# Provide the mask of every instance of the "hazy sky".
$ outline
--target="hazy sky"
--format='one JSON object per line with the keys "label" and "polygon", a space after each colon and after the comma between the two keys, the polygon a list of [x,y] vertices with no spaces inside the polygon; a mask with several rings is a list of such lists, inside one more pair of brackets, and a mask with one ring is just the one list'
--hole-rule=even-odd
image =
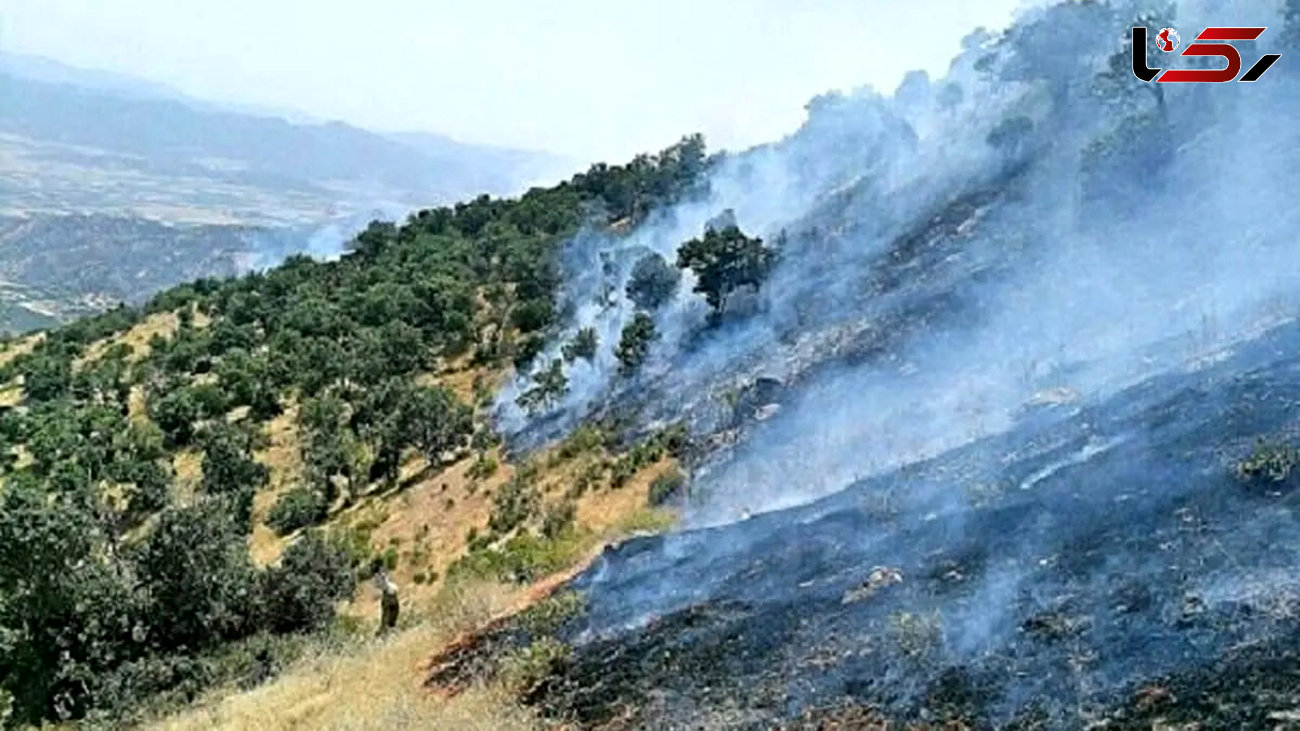
{"label": "hazy sky", "polygon": [[905,71],[918,67],[940,74],[958,48],[959,39],[976,26],[1004,27],[1020,0],[479,0],[457,3],[434,0],[220,0],[3,0],[0,4],[0,46],[11,51],[44,55],[75,65],[121,72],[164,82],[198,97],[292,108],[383,130],[418,129],[445,133],[462,140],[551,150],[585,159],[617,160],[662,147],[687,132],[704,131],[712,147],[741,147],[776,138],[798,126],[808,98],[831,88],[848,89],[867,84],[891,92]]}

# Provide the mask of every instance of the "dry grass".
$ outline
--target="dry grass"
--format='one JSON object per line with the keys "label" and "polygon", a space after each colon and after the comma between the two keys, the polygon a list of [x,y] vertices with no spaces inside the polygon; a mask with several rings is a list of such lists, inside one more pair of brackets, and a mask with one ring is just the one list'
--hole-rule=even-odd
{"label": "dry grass", "polygon": [[173,495],[183,504],[191,502],[200,493],[202,478],[202,452],[194,448],[188,448],[175,453],[173,460],[174,479],[173,484]]}
{"label": "dry grass", "polygon": [[[156,334],[169,337],[175,333],[179,326],[179,318],[174,312],[151,314],[132,327],[121,334],[91,343],[86,349],[84,353],[73,361],[74,370],[98,359],[111,347],[120,343],[126,344],[130,349],[129,361],[138,361],[150,353],[149,340]],[[197,316],[194,323],[198,324]]]}
{"label": "dry grass", "polygon": [[[464,553],[467,528],[485,526],[491,509],[490,492],[510,478],[515,467],[504,463],[494,476],[477,482],[466,474],[475,459],[471,456],[400,491],[367,497],[331,519],[334,526],[368,521],[377,524],[371,536],[372,547],[398,546],[400,559],[394,577],[402,588],[404,630],[383,640],[373,640],[359,649],[332,650],[305,658],[269,684],[249,692],[215,691],[195,707],[150,726],[160,731],[215,728],[278,731],[282,729],[539,729],[542,725],[502,687],[474,687],[450,697],[429,692],[422,684],[429,671],[428,661],[442,648],[477,629],[523,609],[544,598],[596,558],[606,544],[631,533],[663,530],[673,523],[673,513],[645,508],[650,481],[672,461],[646,466],[621,488],[594,487],[578,501],[578,521],[587,537],[581,557],[570,568],[523,587],[480,582],[448,584],[443,580],[422,584],[412,582],[416,573],[445,575],[447,567]],[[543,490],[555,501],[590,456],[550,462],[542,472]],[[372,627],[378,615],[377,593],[365,586],[343,611]],[[422,465],[413,463],[402,471],[409,477]]]}
{"label": "dry grass", "polygon": [[17,383],[12,383],[0,389],[0,406],[12,407],[18,404],[22,401],[24,394],[22,386]]}
{"label": "dry grass", "polygon": [[358,650],[328,652],[305,658],[271,683],[248,692],[229,695],[214,693],[198,706],[147,727],[159,731],[182,731],[214,728],[271,731],[294,729],[405,729],[530,730],[542,727],[532,714],[515,703],[501,687],[477,687],[451,699],[437,697],[422,687],[430,655],[459,635],[517,607],[525,591],[483,583],[441,593],[432,603],[414,608],[423,618],[411,627],[384,639],[371,641]]}
{"label": "dry grass", "polygon": [[282,494],[294,486],[301,478],[303,467],[298,436],[297,419],[298,408],[296,404],[291,404],[279,415],[272,419],[266,427],[268,442],[266,448],[255,452],[255,459],[268,467],[270,472],[267,486],[255,495],[253,506],[253,529],[249,541],[250,555],[256,564],[264,566],[274,562],[284,549],[287,542],[264,524],[264,518]]}
{"label": "dry grass", "polygon": [[0,351],[0,365],[7,364],[19,356],[32,351],[38,343],[44,340],[45,335],[41,333],[36,334],[18,339],[10,343]]}

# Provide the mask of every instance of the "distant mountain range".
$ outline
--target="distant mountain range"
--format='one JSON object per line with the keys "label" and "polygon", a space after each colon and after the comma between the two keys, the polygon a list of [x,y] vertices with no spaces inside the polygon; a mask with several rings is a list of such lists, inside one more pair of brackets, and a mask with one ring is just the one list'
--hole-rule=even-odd
{"label": "distant mountain range", "polygon": [[[336,121],[320,122],[298,112],[247,107],[196,99],[166,85],[112,73],[81,69],[40,57],[0,53],[0,217],[11,223],[0,241],[0,329],[27,329],[34,320],[9,317],[16,293],[49,284],[21,279],[32,244],[21,237],[40,233],[41,272],[63,272],[79,289],[59,288],[59,295],[76,301],[37,304],[40,313],[82,311],[81,304],[117,297],[122,288],[108,283],[128,281],[151,256],[165,262],[177,246],[197,258],[175,269],[175,277],[155,271],[132,293],[137,299],[158,288],[199,276],[229,273],[231,262],[275,263],[267,258],[301,250],[328,254],[369,217],[398,218],[415,209],[486,194],[506,195],[571,174],[576,163],[559,155],[463,143],[428,132],[378,133]],[[106,231],[133,232],[131,254],[119,259],[130,271],[113,271],[113,249],[104,247]],[[206,227],[198,240],[222,240],[223,257],[209,257],[194,250],[195,226]],[[84,272],[73,252],[97,251],[99,275]],[[259,248],[268,239],[279,242],[270,253]],[[237,252],[232,242],[248,242],[247,251]],[[301,246],[284,245],[285,236],[301,241]],[[208,272],[203,262],[223,262]]]}

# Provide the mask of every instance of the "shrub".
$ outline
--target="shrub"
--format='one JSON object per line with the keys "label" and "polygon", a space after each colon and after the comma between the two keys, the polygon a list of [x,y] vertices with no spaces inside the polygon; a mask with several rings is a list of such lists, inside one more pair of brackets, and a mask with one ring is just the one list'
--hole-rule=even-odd
{"label": "shrub", "polygon": [[591,327],[584,327],[579,330],[573,339],[562,347],[562,353],[565,361],[572,362],[580,358],[590,361],[595,357],[598,347],[598,339],[595,329]]}
{"label": "shrub", "polygon": [[503,673],[506,684],[516,693],[525,694],[561,668],[567,663],[571,655],[571,647],[552,637],[542,637],[526,646],[518,649],[507,656],[503,664]]}
{"label": "shrub", "polygon": [[552,539],[535,535],[527,531],[521,531],[502,546],[493,548],[481,539],[469,548],[469,552],[454,563],[448,573],[448,580],[465,575],[483,579],[522,583],[530,582],[570,566],[581,557],[584,546],[580,536],[572,531]]}
{"label": "shrub", "polygon": [[322,629],[332,619],[336,602],[351,596],[355,588],[356,575],[348,548],[337,541],[327,539],[320,531],[312,530],[287,548],[278,565],[263,573],[261,607],[267,628],[280,633]]}
{"label": "shrub", "polygon": [[620,488],[627,484],[636,473],[638,468],[636,461],[628,456],[626,456],[614,462],[610,478],[611,487],[616,488]]}
{"label": "shrub", "polygon": [[675,468],[658,475],[649,487],[648,501],[651,506],[660,506],[679,497],[685,485],[685,476]]}
{"label": "shrub", "polygon": [[576,516],[576,505],[572,502],[566,500],[551,508],[544,517],[541,530],[543,535],[547,538],[556,538],[569,531],[574,527]]}
{"label": "shrub", "polygon": [[654,309],[671,299],[677,288],[680,278],[680,271],[669,264],[658,253],[651,253],[641,258],[634,266],[625,290],[628,297],[638,307],[646,309]]}
{"label": "shrub", "polygon": [[489,527],[494,533],[504,534],[524,523],[535,515],[541,504],[541,495],[525,474],[520,473],[499,488],[494,496],[493,510],[489,520]]}
{"label": "shrub", "polygon": [[1248,482],[1259,484],[1280,483],[1286,481],[1300,461],[1300,450],[1285,443],[1265,441],[1261,439],[1256,444],[1252,452],[1235,467],[1239,478]]}
{"label": "shrub", "polygon": [[571,459],[579,455],[598,449],[604,444],[605,434],[599,426],[588,424],[583,424],[574,431],[560,446],[558,453],[562,459]]}
{"label": "shrub", "polygon": [[328,516],[328,506],[323,495],[313,489],[300,486],[293,488],[280,497],[268,514],[265,523],[280,535],[286,535],[298,529],[319,524]]}
{"label": "shrub", "polygon": [[640,366],[647,357],[651,343],[659,338],[653,319],[644,313],[639,312],[624,326],[615,354],[620,363],[621,369],[624,373],[630,373]]}

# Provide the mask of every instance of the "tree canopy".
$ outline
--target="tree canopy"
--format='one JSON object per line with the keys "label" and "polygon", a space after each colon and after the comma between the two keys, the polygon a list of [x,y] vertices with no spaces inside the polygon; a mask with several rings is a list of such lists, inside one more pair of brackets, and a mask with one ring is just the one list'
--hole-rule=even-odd
{"label": "tree canopy", "polygon": [[759,288],[770,272],[776,260],[775,252],[766,246],[761,239],[748,237],[737,226],[731,225],[721,228],[708,228],[702,237],[687,241],[678,249],[677,267],[691,269],[698,278],[693,291],[703,294],[709,304],[717,312],[724,311],[728,297],[742,287]]}
{"label": "tree canopy", "polygon": [[[0,365],[0,381],[22,390],[21,404],[0,413],[0,705],[19,724],[116,715],[155,693],[193,694],[206,683],[223,681],[206,659],[235,647],[254,647],[264,637],[319,630],[330,622],[336,600],[352,592],[359,558],[348,547],[310,529],[296,535],[276,566],[257,568],[248,557],[247,536],[258,519],[285,535],[310,527],[358,496],[396,482],[403,460],[422,458],[435,470],[485,432],[472,406],[424,378],[455,358],[493,369],[528,363],[558,329],[559,245],[584,225],[605,226],[646,216],[655,207],[701,193],[707,161],[702,138],[692,136],[657,154],[639,156],[626,165],[596,165],[569,180],[510,200],[486,197],[417,212],[402,222],[375,221],[357,235],[344,256],[328,263],[297,255],[269,270],[223,280],[205,279],[161,292],[142,307],[121,307],[45,333],[29,350]],[[295,433],[303,473],[265,516],[252,513],[253,495],[269,481],[262,450],[272,424]],[[539,371],[542,401],[562,392],[563,367],[559,360]],[[564,353],[569,360],[594,357],[597,344],[592,330],[579,335]],[[182,455],[198,464],[199,477],[182,486],[172,467]],[[148,337],[122,337],[139,324]]]}

